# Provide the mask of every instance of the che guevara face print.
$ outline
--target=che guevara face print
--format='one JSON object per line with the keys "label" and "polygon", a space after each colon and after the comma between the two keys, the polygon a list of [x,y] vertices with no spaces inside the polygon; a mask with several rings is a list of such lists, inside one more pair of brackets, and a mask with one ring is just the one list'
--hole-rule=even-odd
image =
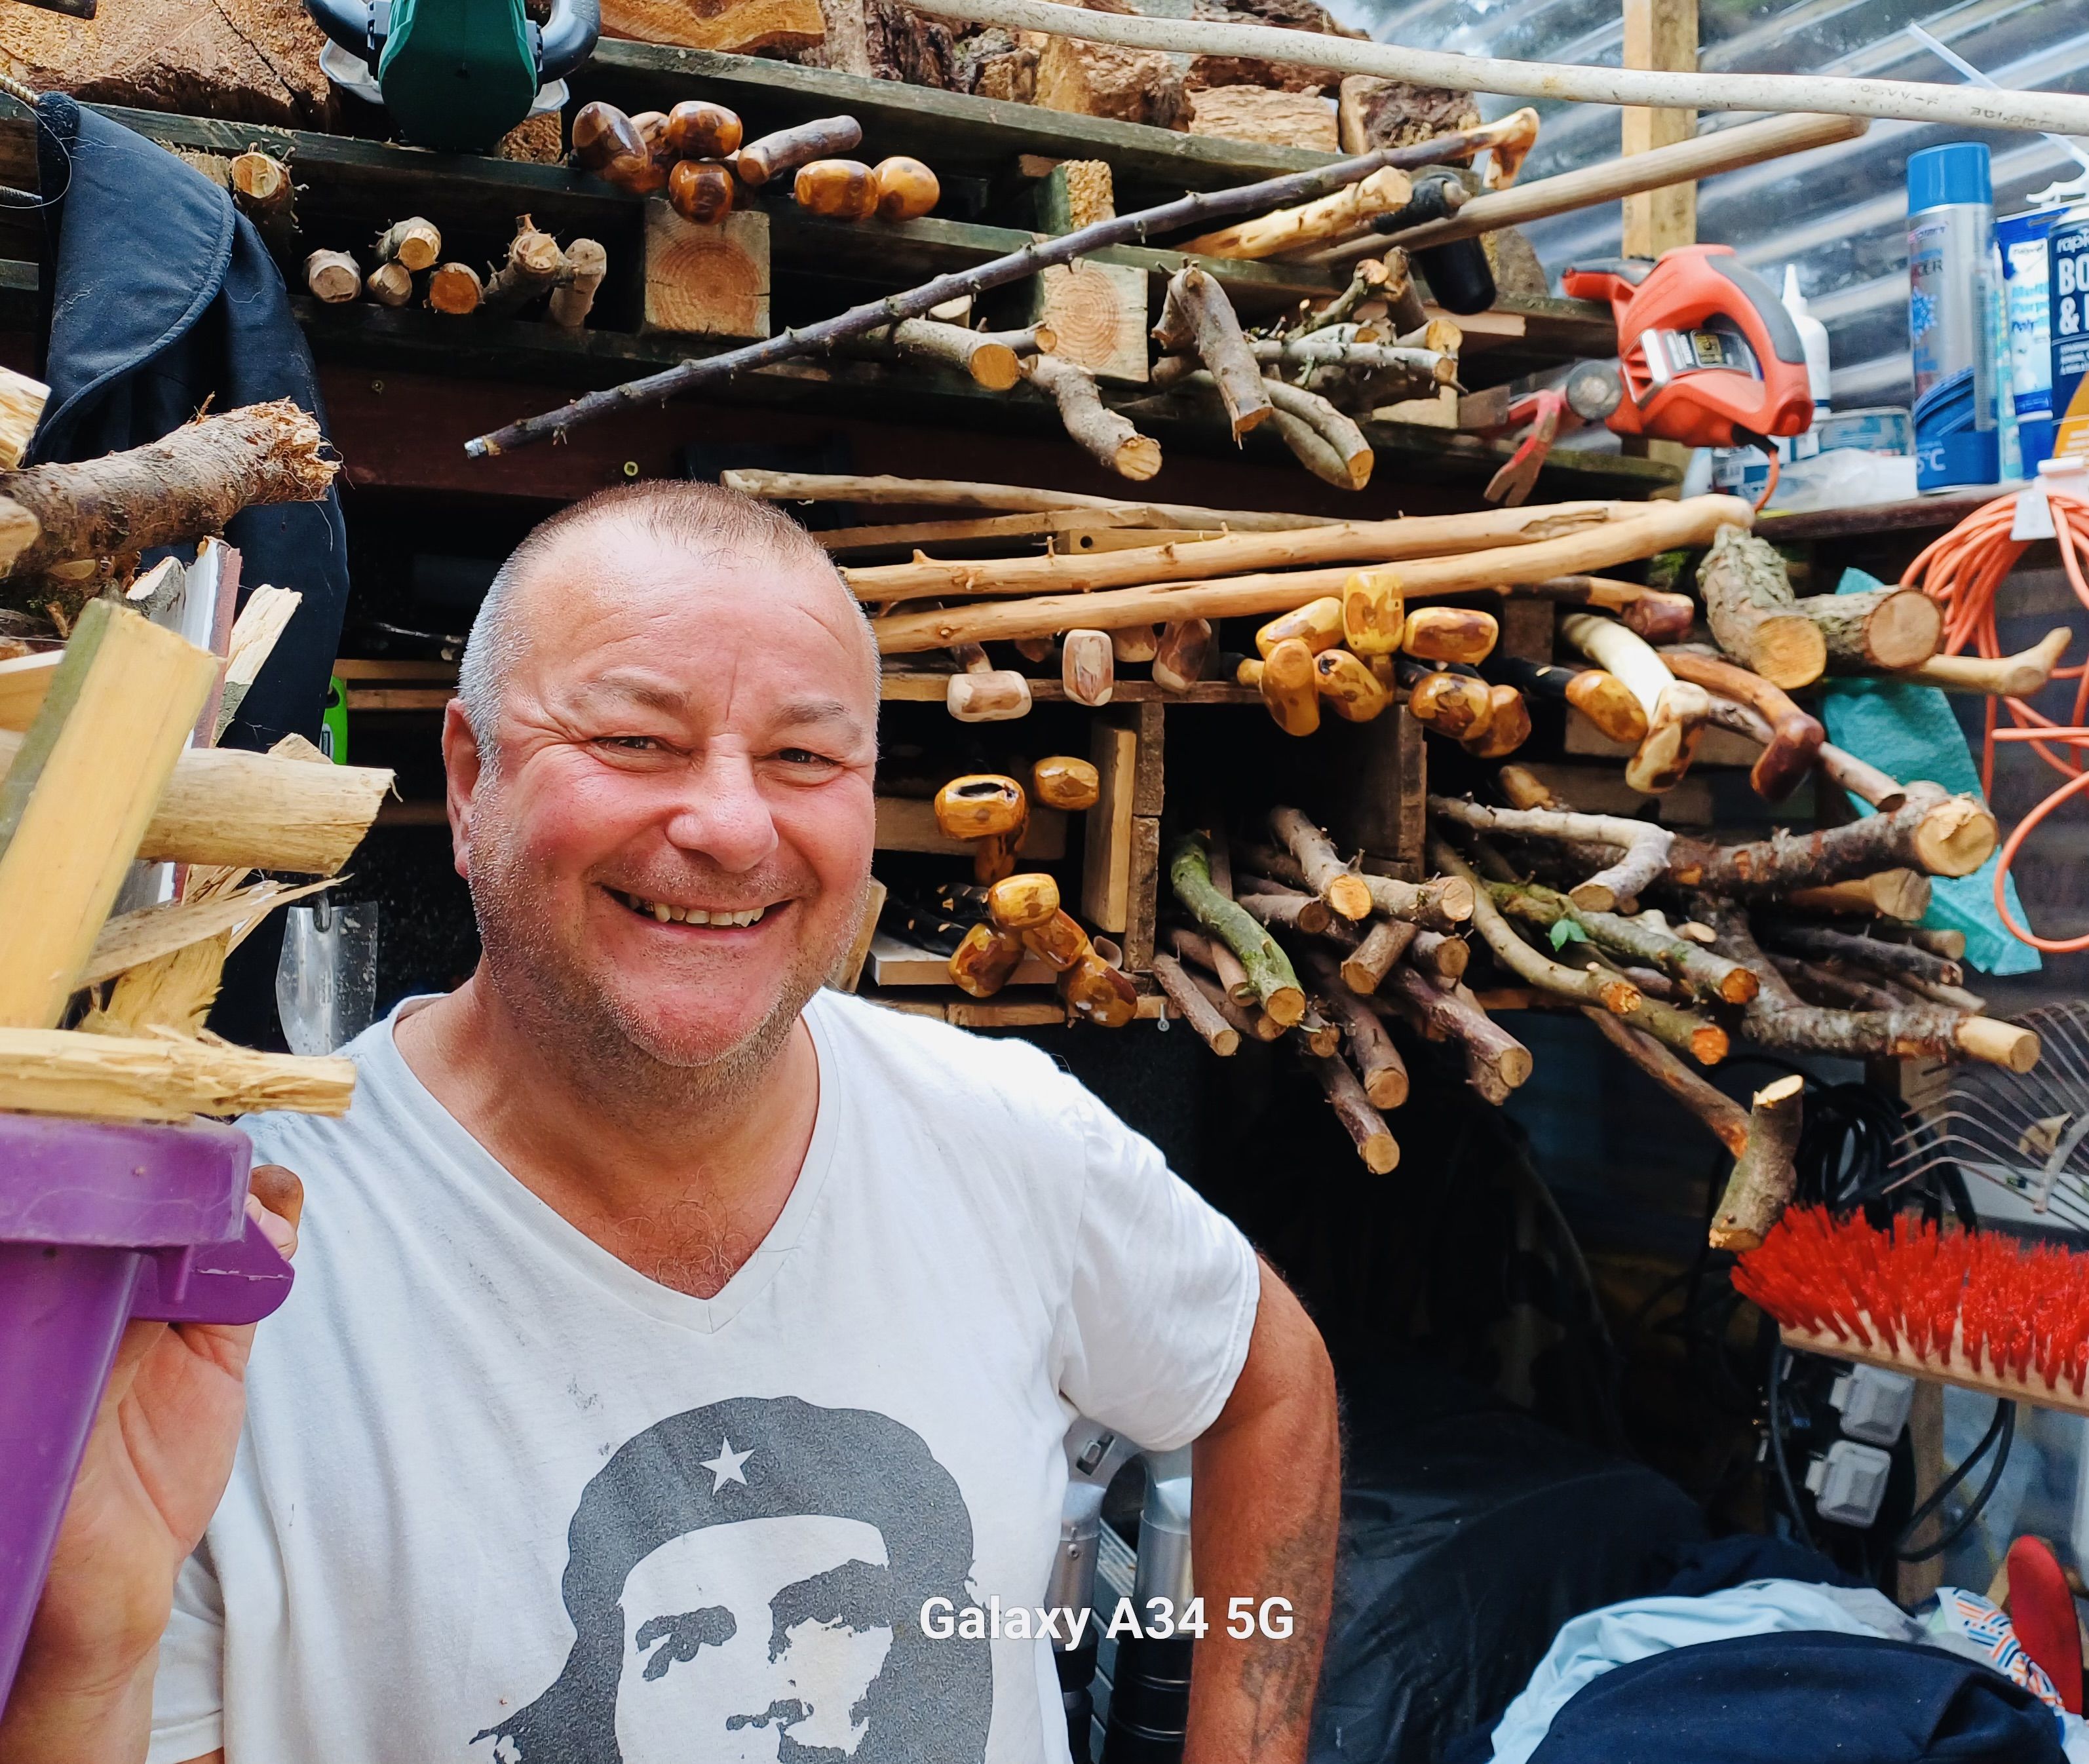
{"label": "che guevara face print", "polygon": [[500,1764],[981,1764],[992,1710],[992,1671],[987,1642],[924,1637],[918,1614],[930,1597],[967,1606],[973,1546],[972,1521],[957,1485],[912,1431],[882,1415],[779,1398],[736,1398],[665,1418],[621,1446],[586,1486],[572,1522],[561,1592],[576,1638],[557,1680],[515,1715],[480,1733]]}

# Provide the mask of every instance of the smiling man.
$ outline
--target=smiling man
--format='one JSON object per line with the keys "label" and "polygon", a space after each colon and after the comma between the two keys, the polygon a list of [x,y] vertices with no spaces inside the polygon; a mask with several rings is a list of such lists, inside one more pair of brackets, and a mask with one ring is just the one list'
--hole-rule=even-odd
{"label": "smiling man", "polygon": [[[1066,1750],[1049,1642],[924,1635],[923,1603],[1036,1605],[1049,1582],[1066,1474],[1060,1439],[1079,1412],[1160,1450],[1195,1440],[1197,1587],[1215,1617],[1195,1663],[1189,1764],[1295,1764],[1303,1755],[1333,1559],[1337,1474],[1333,1385],[1318,1337],[1285,1286],[1140,1140],[1032,1046],[981,1039],[820,989],[860,922],[872,858],[877,663],[864,620],[818,547],[779,513],[710,487],[663,483],[595,496],[546,522],[508,560],[475,624],[444,737],[457,865],[471,887],[484,955],[457,992],[406,1002],[354,1044],[358,1091],[344,1120],[262,1117],[248,1122],[260,1154],[299,1171],[308,1187],[297,1287],[280,1315],[255,1332],[134,1324],[87,1456],[0,1741],[0,1762],[670,1764],[1050,1764]],[[1289,1639],[1228,1633],[1229,1600],[1277,1598],[1299,1613]]]}

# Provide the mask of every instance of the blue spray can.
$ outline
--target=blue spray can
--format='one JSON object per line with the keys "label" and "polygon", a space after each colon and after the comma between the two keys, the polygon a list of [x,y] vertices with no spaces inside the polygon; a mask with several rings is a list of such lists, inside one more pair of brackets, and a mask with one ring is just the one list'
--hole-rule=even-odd
{"label": "blue spray can", "polygon": [[1982,143],[1957,143],[1923,150],[1908,159],[1910,324],[1915,398],[1913,416],[1919,489],[1995,483],[1999,468],[1994,352],[1989,344],[1994,225],[1988,151]]}

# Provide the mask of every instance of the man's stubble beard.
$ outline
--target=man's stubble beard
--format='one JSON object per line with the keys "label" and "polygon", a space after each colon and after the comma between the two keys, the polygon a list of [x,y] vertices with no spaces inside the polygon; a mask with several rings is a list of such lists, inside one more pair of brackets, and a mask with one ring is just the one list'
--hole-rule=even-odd
{"label": "man's stubble beard", "polygon": [[[748,1034],[714,1058],[695,1062],[670,1057],[613,994],[593,984],[532,907],[549,892],[536,886],[524,855],[507,841],[474,837],[467,882],[482,942],[483,968],[503,1007],[551,1068],[582,1075],[590,1091],[626,1115],[635,1110],[676,1116],[739,1101],[752,1093],[784,1047],[799,1017],[847,947],[847,936],[826,951],[800,946],[774,1006]],[[482,783],[482,809],[493,806],[485,798],[491,780]]]}

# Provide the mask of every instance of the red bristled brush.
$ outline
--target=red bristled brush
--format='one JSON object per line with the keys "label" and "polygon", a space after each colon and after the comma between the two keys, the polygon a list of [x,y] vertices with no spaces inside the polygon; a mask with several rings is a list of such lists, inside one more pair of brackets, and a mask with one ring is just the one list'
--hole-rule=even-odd
{"label": "red bristled brush", "polygon": [[1890,1367],[2054,1407],[2089,1410],[2089,1255],[1991,1233],[1973,1234],[1897,1217],[1887,1230],[1873,1228],[1860,1214],[1838,1219],[1823,1208],[1789,1208],[1759,1248],[1742,1255],[1732,1277],[1734,1287],[1776,1319],[1791,1347]]}

